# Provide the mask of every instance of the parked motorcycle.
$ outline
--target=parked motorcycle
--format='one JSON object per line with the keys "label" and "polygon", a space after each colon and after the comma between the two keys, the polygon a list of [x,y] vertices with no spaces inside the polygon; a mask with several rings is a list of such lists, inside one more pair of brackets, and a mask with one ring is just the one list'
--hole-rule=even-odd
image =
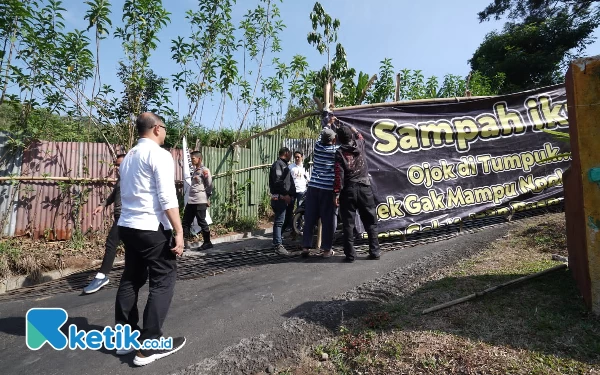
{"label": "parked motorcycle", "polygon": [[[294,233],[298,236],[302,236],[304,228],[304,224],[305,200],[306,195],[298,202],[298,206],[295,210],[293,216],[292,226]],[[335,211],[337,211],[337,221],[336,232],[341,230],[341,218],[339,213],[339,209]],[[316,231],[312,232],[316,234]]]}

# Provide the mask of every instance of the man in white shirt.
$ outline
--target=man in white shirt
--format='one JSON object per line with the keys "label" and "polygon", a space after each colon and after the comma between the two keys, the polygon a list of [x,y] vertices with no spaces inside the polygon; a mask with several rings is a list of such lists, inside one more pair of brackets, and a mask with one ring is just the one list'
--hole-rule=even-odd
{"label": "man in white shirt", "polygon": [[[293,229],[292,226],[293,215],[296,205],[300,205],[304,197],[309,179],[308,173],[304,167],[303,162],[303,153],[300,151],[295,151],[293,155],[293,162],[289,166],[290,174],[293,180],[295,186],[296,192],[290,204],[287,208],[285,221],[282,229],[285,230],[289,227]],[[292,238],[295,238],[295,233],[292,231]]]}
{"label": "man in white shirt", "polygon": [[299,151],[294,151],[294,163],[290,164],[290,172],[294,182],[296,189],[296,196],[297,200],[301,200],[303,196],[306,191],[309,178],[308,173],[304,167],[303,160],[303,153]]}
{"label": "man in white shirt", "polygon": [[[122,211],[118,223],[120,237],[125,247],[125,266],[116,297],[115,318],[117,324],[129,324],[133,330],[140,330],[139,342],[143,343],[145,339],[159,339],[162,335],[162,326],[170,307],[177,275],[176,256],[182,255],[184,242],[174,178],[174,163],[171,154],[160,147],[164,142],[166,135],[166,127],[158,116],[149,112],[137,116],[136,127],[140,138],[137,145],[130,150],[120,166]],[[175,337],[170,350],[139,350],[134,359],[134,365],[142,366],[173,353],[185,345],[185,337]],[[145,284],[149,276],[149,296],[144,312],[144,326],[141,330],[138,325],[139,317],[137,302],[140,288]],[[129,354],[132,350],[117,350],[118,355]]]}

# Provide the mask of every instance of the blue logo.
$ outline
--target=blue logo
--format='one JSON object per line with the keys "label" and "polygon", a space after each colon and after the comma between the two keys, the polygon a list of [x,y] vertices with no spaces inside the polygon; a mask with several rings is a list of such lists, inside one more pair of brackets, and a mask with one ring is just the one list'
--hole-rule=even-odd
{"label": "blue logo", "polygon": [[26,315],[26,343],[28,348],[32,350],[39,350],[46,342],[56,350],[63,350],[68,344],[67,336],[60,331],[60,329],[68,319],[68,314],[64,309],[58,308],[31,308]]}
{"label": "blue logo", "polygon": [[47,343],[56,350],[62,350],[67,347],[72,350],[79,349],[97,350],[104,348],[109,350],[132,349],[172,349],[172,338],[148,339],[141,344],[139,340],[140,332],[131,329],[130,325],[117,324],[114,328],[107,325],[102,331],[96,330],[85,331],[79,330],[75,324],[69,324],[68,329],[68,336],[63,333],[61,329],[68,319],[68,313],[62,308],[31,308],[26,315],[26,345],[31,350],[38,350]]}

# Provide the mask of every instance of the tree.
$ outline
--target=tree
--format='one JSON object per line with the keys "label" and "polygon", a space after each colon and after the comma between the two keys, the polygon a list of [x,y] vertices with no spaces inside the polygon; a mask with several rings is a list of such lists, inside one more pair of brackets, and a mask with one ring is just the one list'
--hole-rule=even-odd
{"label": "tree", "polygon": [[394,82],[394,68],[392,64],[392,60],[390,58],[386,58],[380,62],[381,64],[378,77],[374,84],[372,92],[368,96],[367,103],[381,103],[393,98],[394,98],[395,83]]}
{"label": "tree", "polygon": [[377,80],[377,75],[373,75],[370,79],[368,74],[361,71],[358,75],[356,83],[354,81],[354,77],[347,76],[344,80],[343,79],[341,93],[336,92],[335,95],[338,106],[353,106],[362,104],[366,99],[371,86]]}
{"label": "tree", "polygon": [[501,73],[505,74],[505,82],[502,93],[520,91],[562,82],[564,70],[567,62],[583,52],[586,47],[593,41],[592,33],[600,24],[598,2],[581,0],[496,0],[478,15],[481,22],[494,18],[499,19],[507,13],[510,22],[506,23],[502,31],[489,33],[469,61],[471,68],[491,79]]}
{"label": "tree", "polygon": [[[309,16],[311,20],[313,30],[308,34],[307,39],[308,43],[315,46],[319,53],[327,55],[327,63],[326,67],[328,78],[331,78],[331,45],[336,42],[338,38],[337,33],[341,22],[337,19],[333,19],[330,15],[326,13],[322,6],[319,2],[315,2],[313,9]],[[322,29],[321,33],[318,29]]]}
{"label": "tree", "polygon": [[32,17],[32,10],[29,5],[29,1],[9,0],[5,0],[0,5],[0,43],[2,46],[2,50],[0,50],[0,70],[2,86],[2,92],[0,98],[0,105],[4,102],[8,85],[10,80],[9,72],[10,72],[16,47],[17,37],[23,27]]}
{"label": "tree", "polygon": [[[117,130],[121,140],[121,144],[128,150],[132,147],[137,137],[134,120],[141,112],[146,99],[144,96],[147,91],[148,84],[146,80],[149,69],[149,59],[151,52],[157,48],[158,32],[170,22],[169,13],[163,6],[161,0],[125,0],[123,7],[123,26],[116,29],[115,36],[121,39],[125,58],[119,62],[123,74],[120,78],[126,87],[124,93],[128,96],[126,108],[130,111],[124,123],[118,124]],[[169,107],[163,107],[164,111]]]}
{"label": "tree", "polygon": [[173,53],[172,58],[180,67],[177,73],[173,73],[173,86],[176,91],[182,91],[188,99],[188,109],[185,118],[186,127],[190,126],[192,121],[199,115],[198,123],[201,123],[205,99],[219,90],[218,85],[219,67],[224,65],[219,62],[227,62],[228,57],[223,56],[219,51],[229,51],[233,33],[231,21],[232,0],[198,0],[198,10],[188,10],[185,17],[190,25],[191,32],[185,37],[179,36],[173,40],[171,49]]}
{"label": "tree", "polygon": [[333,101],[333,96],[335,92],[335,82],[349,77],[353,77],[357,74],[353,68],[349,70],[345,51],[340,42],[335,45],[335,53],[332,60],[331,56],[333,44],[337,42],[340,23],[339,19],[334,19],[327,13],[319,2],[316,2],[309,16],[311,20],[312,30],[307,36],[307,40],[309,44],[314,46],[321,55],[326,54],[327,58],[327,64],[313,76],[314,78],[315,89],[314,96],[320,99],[324,97],[323,89],[326,83],[330,83],[331,97],[326,99]]}
{"label": "tree", "polygon": [[529,21],[540,20],[547,18],[561,12],[563,12],[574,18],[580,18],[581,22],[593,22],[598,16],[600,9],[598,5],[598,1],[582,0],[493,0],[493,2],[482,11],[478,13],[479,21],[487,21],[493,18],[498,20],[508,12],[508,19]]}
{"label": "tree", "polygon": [[[157,113],[164,112],[165,106],[170,103],[168,85],[168,79],[158,76],[149,68],[145,70],[143,79],[144,83],[143,87],[127,83],[127,79],[132,76],[131,68],[125,65],[120,65],[117,75],[124,85],[121,101],[115,106],[114,119],[120,122],[128,122],[130,114],[147,112],[148,111]],[[133,103],[130,98],[138,98],[139,102]]]}
{"label": "tree", "polygon": [[[253,107],[256,121],[260,110],[263,109],[263,122],[266,118],[266,109],[271,103],[266,95],[270,94],[270,99],[281,98],[279,87],[279,83],[273,85],[273,80],[263,79],[264,60],[267,52],[278,53],[282,50],[279,34],[285,27],[278,7],[275,0],[260,0],[256,8],[248,11],[241,23],[240,28],[243,32],[243,37],[240,42],[244,49],[243,73],[238,82],[242,88],[239,101],[242,105],[238,109],[238,115],[241,119],[235,139],[239,141],[243,128]],[[256,65],[254,85],[250,85],[250,78],[254,75],[247,68],[247,54],[249,62],[254,61]],[[257,95],[258,84],[261,83],[261,90],[262,96]],[[273,59],[273,64],[277,65],[279,60]]]}

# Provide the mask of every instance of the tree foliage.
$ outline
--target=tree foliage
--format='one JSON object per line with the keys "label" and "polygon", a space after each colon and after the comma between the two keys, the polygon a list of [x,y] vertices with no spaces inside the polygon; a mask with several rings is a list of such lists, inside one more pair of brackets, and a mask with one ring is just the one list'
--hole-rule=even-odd
{"label": "tree foliage", "polygon": [[[143,107],[152,104],[160,106],[154,110],[162,113],[163,117],[175,115],[170,106],[169,92],[161,93],[159,97],[153,96],[148,97],[149,93],[156,94],[158,88],[164,90],[163,81],[151,72],[149,58],[159,43],[158,32],[170,23],[170,14],[164,7],[161,0],[125,0],[123,7],[123,26],[115,29],[115,37],[121,39],[124,54],[124,58],[119,63],[119,77],[125,88],[123,92],[126,97],[118,108],[116,113],[108,115],[108,119],[119,118],[117,132],[120,142],[127,150],[131,148],[137,138],[137,132],[135,128],[135,117],[148,108]],[[129,112],[124,115],[121,111]],[[158,87],[149,87],[156,84]]]}
{"label": "tree foliage", "polygon": [[592,33],[600,24],[600,15],[597,1],[573,0],[496,0],[478,14],[481,22],[492,18],[499,19],[506,15],[510,21],[506,23],[502,31],[489,33],[469,61],[473,70],[480,71],[483,75],[491,78],[501,73],[505,75],[505,82],[502,93],[526,90],[562,82],[566,63],[580,54],[593,40]]}
{"label": "tree foliage", "polygon": [[[8,105],[10,116],[2,128],[33,139],[102,141],[130,148],[137,137],[133,120],[141,111],[154,111],[164,118],[173,141],[168,144],[176,147],[185,134],[192,144],[198,139],[199,145],[223,146],[259,131],[316,109],[315,100],[323,101],[325,82],[331,82],[331,102],[340,107],[395,100],[397,71],[390,58],[384,58],[377,72],[356,72],[338,38],[342,23],[316,2],[309,16],[312,26],[306,40],[328,59],[322,66],[310,67],[305,56],[295,55],[289,60],[281,57],[280,32],[285,28],[278,6],[281,0],[258,0],[254,7],[246,10],[238,23],[234,22],[235,6],[248,6],[236,0],[198,0],[185,16],[190,31],[171,40],[172,59],[179,68],[168,77],[161,77],[154,73],[151,57],[165,28],[169,27],[171,19],[161,0],[124,0],[122,9],[114,9],[108,0],[86,0],[86,30],[71,29],[64,22],[65,6],[60,0],[5,0],[0,7],[0,85],[3,89],[1,101]],[[474,72],[469,76],[425,77],[420,70],[400,70],[399,100],[406,100],[465,95],[468,90],[473,96],[498,93],[505,76],[503,72]],[[115,87],[104,84],[100,78],[101,45],[109,35],[121,41],[122,55],[113,72],[121,82]],[[314,136],[319,130],[319,119],[307,118],[285,129],[285,135],[294,138]],[[215,118],[209,120],[203,111],[206,100],[220,103]],[[172,104],[171,89],[189,104],[185,109]],[[117,16],[123,21],[114,26]]]}

